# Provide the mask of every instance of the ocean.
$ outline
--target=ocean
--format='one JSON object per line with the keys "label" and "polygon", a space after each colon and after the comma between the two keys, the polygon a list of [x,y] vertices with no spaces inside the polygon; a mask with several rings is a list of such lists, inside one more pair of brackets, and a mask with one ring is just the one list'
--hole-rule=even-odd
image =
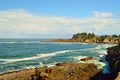
{"label": "ocean", "polygon": [[89,56],[91,56],[95,59],[91,61],[86,62],[89,63],[93,63],[97,65],[99,67],[97,68],[102,68],[105,64],[99,61],[103,55],[107,54],[106,52],[106,48],[109,47],[116,45],[114,44],[93,43],[81,43],[73,42],[75,43],[69,42],[43,42],[43,40],[48,40],[46,39],[0,39],[0,73],[2,73],[14,71],[18,70],[25,69],[33,68],[43,66],[52,66],[56,64],[56,63],[65,62],[73,62],[86,63],[82,61],[79,59]]}

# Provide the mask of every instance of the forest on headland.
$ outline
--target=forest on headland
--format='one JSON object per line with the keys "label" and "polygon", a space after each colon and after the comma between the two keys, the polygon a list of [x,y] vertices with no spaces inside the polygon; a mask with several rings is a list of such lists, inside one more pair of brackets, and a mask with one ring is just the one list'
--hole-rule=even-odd
{"label": "forest on headland", "polygon": [[100,43],[98,42],[103,43],[101,42],[108,43],[119,43],[120,41],[120,35],[115,35],[117,34],[111,35],[96,35],[93,33],[89,33],[83,32],[85,33],[78,33],[73,35],[72,39],[75,39],[76,41],[83,42],[89,42],[87,43],[92,42],[97,42]]}
{"label": "forest on headland", "polygon": [[79,33],[73,34],[72,38],[68,39],[60,39],[62,38],[51,40],[46,41],[48,42],[79,42],[92,43],[120,43],[120,35],[115,35],[117,34],[111,35],[97,35],[93,33],[89,33],[83,32],[84,33]]}

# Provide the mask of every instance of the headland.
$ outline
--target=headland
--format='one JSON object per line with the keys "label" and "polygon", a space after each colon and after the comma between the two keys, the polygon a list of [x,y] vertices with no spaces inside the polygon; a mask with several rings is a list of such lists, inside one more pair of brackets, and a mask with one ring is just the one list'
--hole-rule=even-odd
{"label": "headland", "polygon": [[111,43],[116,44],[120,43],[120,35],[115,35],[117,34],[111,35],[96,35],[93,33],[84,33],[86,32],[82,33],[73,34],[72,38],[68,39],[66,39],[60,38],[51,40],[47,40],[44,42],[77,42],[90,43]]}

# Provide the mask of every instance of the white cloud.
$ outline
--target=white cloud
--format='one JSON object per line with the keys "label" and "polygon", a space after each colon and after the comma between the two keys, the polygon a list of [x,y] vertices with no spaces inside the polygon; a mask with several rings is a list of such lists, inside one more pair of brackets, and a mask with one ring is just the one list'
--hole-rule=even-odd
{"label": "white cloud", "polygon": [[[8,38],[17,37],[51,37],[65,37],[69,35],[69,37],[73,35],[72,34],[79,32],[94,32],[99,34],[102,33],[102,30],[104,33],[106,28],[109,33],[118,33],[119,33],[118,30],[120,30],[119,25],[120,27],[119,21],[120,23],[120,19],[114,18],[115,16],[116,15],[108,12],[96,12],[98,11],[93,12],[93,16],[86,18],[71,18],[63,16],[54,16],[35,14],[31,13],[21,9],[14,9],[12,10],[0,11],[0,36],[1,38],[10,37]],[[115,28],[117,29],[117,32],[116,32],[114,28],[114,31],[112,31],[111,32],[112,27]],[[109,26],[113,26],[111,27]]]}
{"label": "white cloud", "polygon": [[95,17],[102,18],[109,18],[115,16],[115,14],[107,12],[102,12],[94,11],[93,13]]}

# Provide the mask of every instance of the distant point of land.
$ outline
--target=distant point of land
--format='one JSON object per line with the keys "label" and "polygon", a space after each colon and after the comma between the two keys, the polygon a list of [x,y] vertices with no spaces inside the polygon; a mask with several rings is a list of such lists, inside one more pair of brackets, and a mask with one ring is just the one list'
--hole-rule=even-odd
{"label": "distant point of land", "polygon": [[59,39],[61,38],[52,40],[47,40],[47,42],[78,42],[91,43],[120,43],[120,35],[115,35],[117,34],[111,35],[96,35],[93,33],[89,33],[83,32],[85,33],[79,33],[73,34],[72,38],[70,39]]}

